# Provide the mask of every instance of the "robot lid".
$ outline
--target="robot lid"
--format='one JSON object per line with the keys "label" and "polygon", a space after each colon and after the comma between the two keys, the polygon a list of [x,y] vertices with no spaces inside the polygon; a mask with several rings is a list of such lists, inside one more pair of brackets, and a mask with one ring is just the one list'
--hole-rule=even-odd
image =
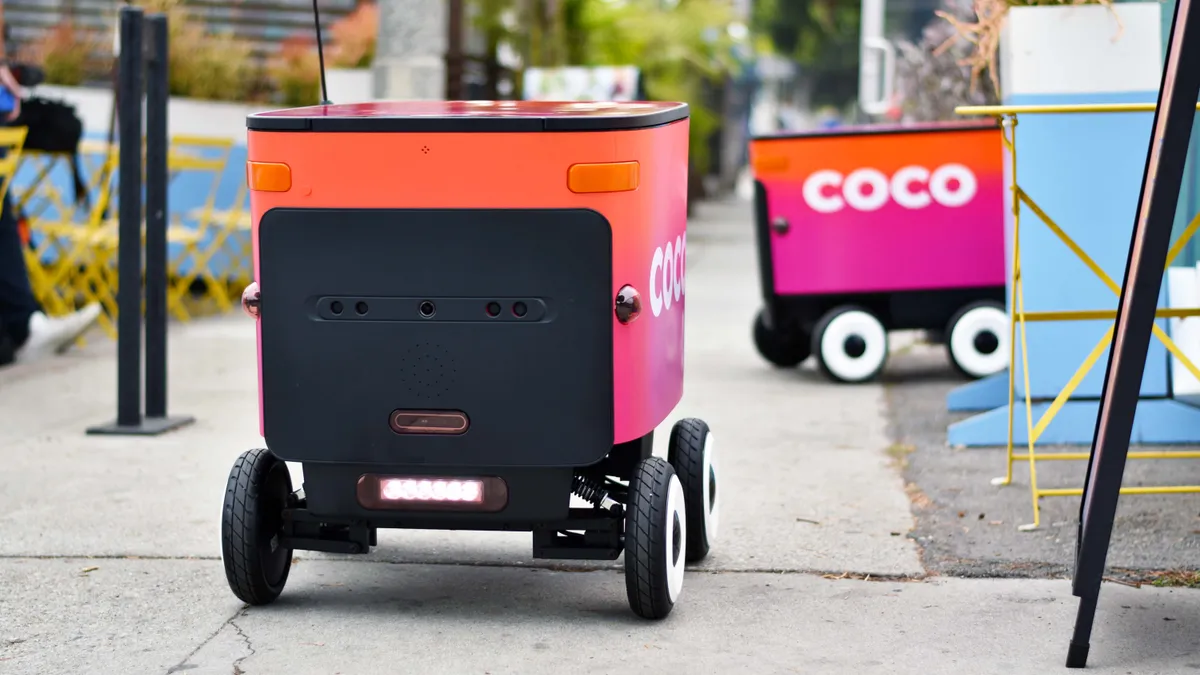
{"label": "robot lid", "polygon": [[511,132],[632,130],[659,126],[686,119],[689,115],[688,104],[675,102],[545,101],[381,101],[361,103],[320,105],[255,113],[247,117],[247,128],[256,131],[377,132]]}

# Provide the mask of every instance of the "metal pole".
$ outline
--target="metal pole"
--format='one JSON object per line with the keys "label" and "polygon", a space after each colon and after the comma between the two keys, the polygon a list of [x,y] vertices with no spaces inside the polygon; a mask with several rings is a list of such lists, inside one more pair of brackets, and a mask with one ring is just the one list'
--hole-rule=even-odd
{"label": "metal pole", "polygon": [[[118,77],[119,178],[118,307],[118,417],[113,423],[89,428],[88,434],[155,436],[195,421],[191,416],[166,417],[167,381],[166,371],[167,215],[168,142],[167,137],[168,65],[168,19],[162,14],[145,17],[142,8],[127,6],[120,11],[120,47]],[[141,386],[143,167],[142,103],[146,61],[142,26],[149,25],[150,45],[146,152],[146,366],[145,370],[146,416],[142,415]]]}
{"label": "metal pole", "polygon": [[143,10],[138,7],[122,7],[120,16],[121,36],[121,50],[119,62],[119,186],[118,309],[118,426],[136,426],[141,424],[141,283],[142,159],[143,40]]}
{"label": "metal pole", "polygon": [[145,328],[146,340],[145,366],[146,416],[150,418],[164,418],[167,413],[167,239],[168,113],[168,22],[164,13],[147,16],[150,52],[147,71],[146,144],[146,302]]}
{"label": "metal pole", "polygon": [[463,41],[464,25],[464,0],[449,0],[448,7],[447,72],[447,80],[446,99],[451,100],[461,100],[465,97],[463,89],[464,61]]}
{"label": "metal pole", "polygon": [[1200,94],[1200,69],[1182,65],[1195,57],[1200,37],[1200,12],[1190,12],[1190,0],[1177,0],[1135,222],[1117,312],[1113,342],[1100,403],[1095,435],[1080,508],[1080,523],[1072,591],[1081,600],[1066,663],[1069,668],[1084,668],[1090,647],[1090,636],[1107,557],[1150,339],[1184,173],[1196,104]]}

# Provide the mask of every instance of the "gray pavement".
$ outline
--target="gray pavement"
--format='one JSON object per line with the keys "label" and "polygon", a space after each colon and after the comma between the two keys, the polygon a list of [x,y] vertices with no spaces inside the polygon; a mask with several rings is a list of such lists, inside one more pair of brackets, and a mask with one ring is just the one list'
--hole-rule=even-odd
{"label": "gray pavement", "polygon": [[[931,571],[959,576],[1012,576],[1059,577],[1071,574],[1078,521],[1078,497],[1046,497],[1041,500],[1041,522],[1037,531],[1018,531],[1018,526],[1032,522],[1033,512],[1028,462],[1015,462],[1013,483],[1003,487],[991,486],[991,479],[1005,475],[1005,448],[952,448],[946,445],[946,425],[968,415],[946,411],[946,394],[964,381],[951,374],[942,347],[921,346],[910,349],[890,362],[886,380],[890,434],[905,461],[904,478],[918,489],[913,507],[918,521],[913,535],[922,547],[924,565]],[[1166,571],[1196,572],[1200,565],[1200,493],[1163,495],[1123,495],[1119,503],[1108,561],[1112,577],[1153,581]],[[1125,486],[1200,485],[1200,462],[1193,460],[1129,460],[1123,482]],[[1046,461],[1037,463],[1038,484],[1046,488],[1082,486],[1087,463],[1083,461]],[[1045,452],[1088,451],[1088,447],[1046,446]]]}
{"label": "gray pavement", "polygon": [[[665,668],[702,673],[1042,673],[1061,666],[1075,605],[1063,580],[963,580],[928,576],[922,563],[905,481],[891,454],[884,385],[835,386],[805,368],[787,372],[770,370],[753,352],[748,329],[758,303],[748,204],[705,205],[690,228],[686,396],[674,415],[706,417],[718,438],[723,474],[722,538],[708,560],[689,574],[682,601],[668,620],[654,625],[636,620],[627,608],[619,565],[554,565],[530,559],[530,535],[503,533],[387,532],[367,558],[298,553],[285,594],[271,607],[246,609],[228,591],[219,562],[219,507],[229,466],[240,451],[262,443],[257,430],[253,325],[238,315],[171,327],[171,410],[197,416],[195,426],[153,439],[86,437],[85,427],[110,420],[115,410],[114,346],[103,339],[53,362],[0,369],[0,673],[463,673],[660,672]],[[1178,589],[1109,587],[1102,597],[1092,662],[1098,672],[1176,673],[1200,667],[1194,636],[1200,623],[1200,594]]]}

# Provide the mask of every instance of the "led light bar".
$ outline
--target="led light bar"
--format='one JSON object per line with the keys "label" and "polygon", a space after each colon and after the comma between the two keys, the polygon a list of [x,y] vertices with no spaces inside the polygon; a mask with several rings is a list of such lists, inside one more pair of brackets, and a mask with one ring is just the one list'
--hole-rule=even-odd
{"label": "led light bar", "polygon": [[372,474],[365,474],[359,478],[357,488],[358,502],[365,508],[375,510],[448,510],[494,512],[503,509],[507,504],[508,492],[506,482],[497,477],[383,476]]}
{"label": "led light bar", "polygon": [[393,478],[380,481],[380,498],[386,501],[424,501],[481,503],[483,499],[483,482],[476,480],[436,480],[409,478]]}

